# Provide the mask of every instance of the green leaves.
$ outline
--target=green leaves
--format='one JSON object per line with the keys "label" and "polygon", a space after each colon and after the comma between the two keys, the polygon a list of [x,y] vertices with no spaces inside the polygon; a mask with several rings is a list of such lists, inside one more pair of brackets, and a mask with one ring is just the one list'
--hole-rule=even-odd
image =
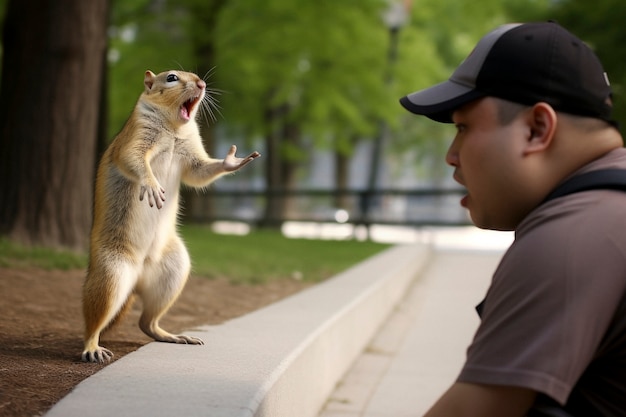
{"label": "green leaves", "polygon": [[[156,71],[179,66],[192,71],[216,69],[209,82],[224,93],[220,96],[222,117],[216,122],[249,138],[266,137],[278,125],[296,125],[304,138],[312,138],[317,146],[340,146],[344,154],[360,140],[376,137],[381,121],[390,126],[392,145],[387,151],[395,152],[398,144],[418,148],[437,137],[446,137],[450,132],[443,126],[433,125],[423,118],[408,114],[398,103],[398,98],[407,93],[445,80],[481,37],[492,28],[509,20],[519,20],[534,10],[545,11],[545,2],[518,0],[482,0],[478,5],[475,1],[441,0],[399,1],[412,6],[406,23],[393,38],[382,17],[389,6],[388,0],[319,0],[311,1],[273,0],[189,0],[156,2],[148,0],[114,0],[111,46],[121,54],[119,60],[111,65],[111,116],[112,134],[120,128],[140,92],[143,70],[150,68]],[[129,43],[120,35],[125,28],[135,28],[134,38]]]}
{"label": "green leaves", "polygon": [[312,2],[294,2],[283,0],[232,2],[224,8],[216,32],[217,67],[216,80],[221,87],[229,91],[223,103],[228,120],[239,122],[254,132],[263,132],[263,119],[260,114],[266,106],[275,107],[286,105],[292,109],[283,116],[298,124],[309,135],[320,137],[349,125],[361,131],[371,131],[377,120],[371,116],[377,113],[373,108],[380,105],[378,98],[384,95],[383,76],[387,34],[380,15],[385,2],[369,0],[365,1],[347,0],[339,3],[332,0],[323,0]]}

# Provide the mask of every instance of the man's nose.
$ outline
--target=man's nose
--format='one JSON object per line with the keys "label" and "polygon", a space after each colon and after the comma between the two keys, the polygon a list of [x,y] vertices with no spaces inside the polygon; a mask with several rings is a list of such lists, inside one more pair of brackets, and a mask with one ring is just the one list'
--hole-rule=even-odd
{"label": "man's nose", "polygon": [[446,154],[445,160],[447,164],[452,165],[450,166],[457,167],[459,164],[459,159],[458,148],[456,139],[455,138],[450,146]]}

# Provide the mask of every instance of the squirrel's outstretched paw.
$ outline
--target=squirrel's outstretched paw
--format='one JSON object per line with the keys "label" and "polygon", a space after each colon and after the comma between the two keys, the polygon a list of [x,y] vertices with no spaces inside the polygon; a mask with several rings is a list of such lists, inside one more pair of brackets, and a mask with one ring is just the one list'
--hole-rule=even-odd
{"label": "squirrel's outstretched paw", "polygon": [[232,172],[237,170],[246,165],[250,162],[259,157],[260,157],[260,153],[256,151],[250,154],[244,158],[240,158],[235,156],[236,150],[236,146],[232,145],[230,150],[226,157],[223,161],[223,167],[226,172]]}

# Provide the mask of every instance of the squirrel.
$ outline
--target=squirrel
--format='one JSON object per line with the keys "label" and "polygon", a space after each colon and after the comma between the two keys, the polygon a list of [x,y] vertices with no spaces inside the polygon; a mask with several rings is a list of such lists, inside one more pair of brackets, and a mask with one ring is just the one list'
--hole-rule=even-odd
{"label": "squirrel", "polygon": [[195,119],[200,105],[213,103],[213,99],[206,91],[206,83],[194,73],[172,70],[156,74],[147,70],[144,79],[144,89],[126,123],[102,156],[98,168],[95,183],[93,224],[91,231],[88,268],[83,288],[83,311],[85,326],[83,361],[105,363],[112,359],[114,353],[99,345],[100,334],[115,323],[131,305],[135,295],[142,299],[143,305],[139,326],[144,333],[158,341],[185,344],[202,345],[203,341],[195,337],[171,334],[159,327],[159,320],[179,296],[190,274],[191,264],[188,252],[176,229],[179,206],[180,183],[197,188],[205,187],[222,175],[238,170],[259,156],[256,151],[243,158],[236,157],[236,146],[232,145],[225,159],[212,159],[204,149],[198,126]]}

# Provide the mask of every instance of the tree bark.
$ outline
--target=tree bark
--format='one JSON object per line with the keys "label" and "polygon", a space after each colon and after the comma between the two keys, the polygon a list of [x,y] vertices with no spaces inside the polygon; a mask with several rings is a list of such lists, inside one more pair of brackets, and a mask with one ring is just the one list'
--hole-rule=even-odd
{"label": "tree bark", "polygon": [[278,118],[285,110],[284,106],[278,107],[266,106],[264,113],[264,120],[266,125],[265,140],[266,143],[264,159],[265,167],[266,191],[265,206],[263,217],[260,221],[259,226],[267,228],[274,228],[280,225],[281,220],[284,218],[284,196],[280,194],[284,191],[284,182],[282,168],[282,160],[280,152],[281,132],[276,126]]}
{"label": "tree bark", "polygon": [[341,209],[350,210],[350,204],[351,196],[345,192],[349,189],[349,169],[350,157],[339,151],[335,151],[335,189],[337,192],[334,203],[334,206]]}
{"label": "tree bark", "polygon": [[3,33],[2,79],[0,83],[0,233],[23,243],[66,247],[78,249],[86,246],[91,220],[94,170],[97,147],[104,61],[106,53],[109,0],[9,0]]}

